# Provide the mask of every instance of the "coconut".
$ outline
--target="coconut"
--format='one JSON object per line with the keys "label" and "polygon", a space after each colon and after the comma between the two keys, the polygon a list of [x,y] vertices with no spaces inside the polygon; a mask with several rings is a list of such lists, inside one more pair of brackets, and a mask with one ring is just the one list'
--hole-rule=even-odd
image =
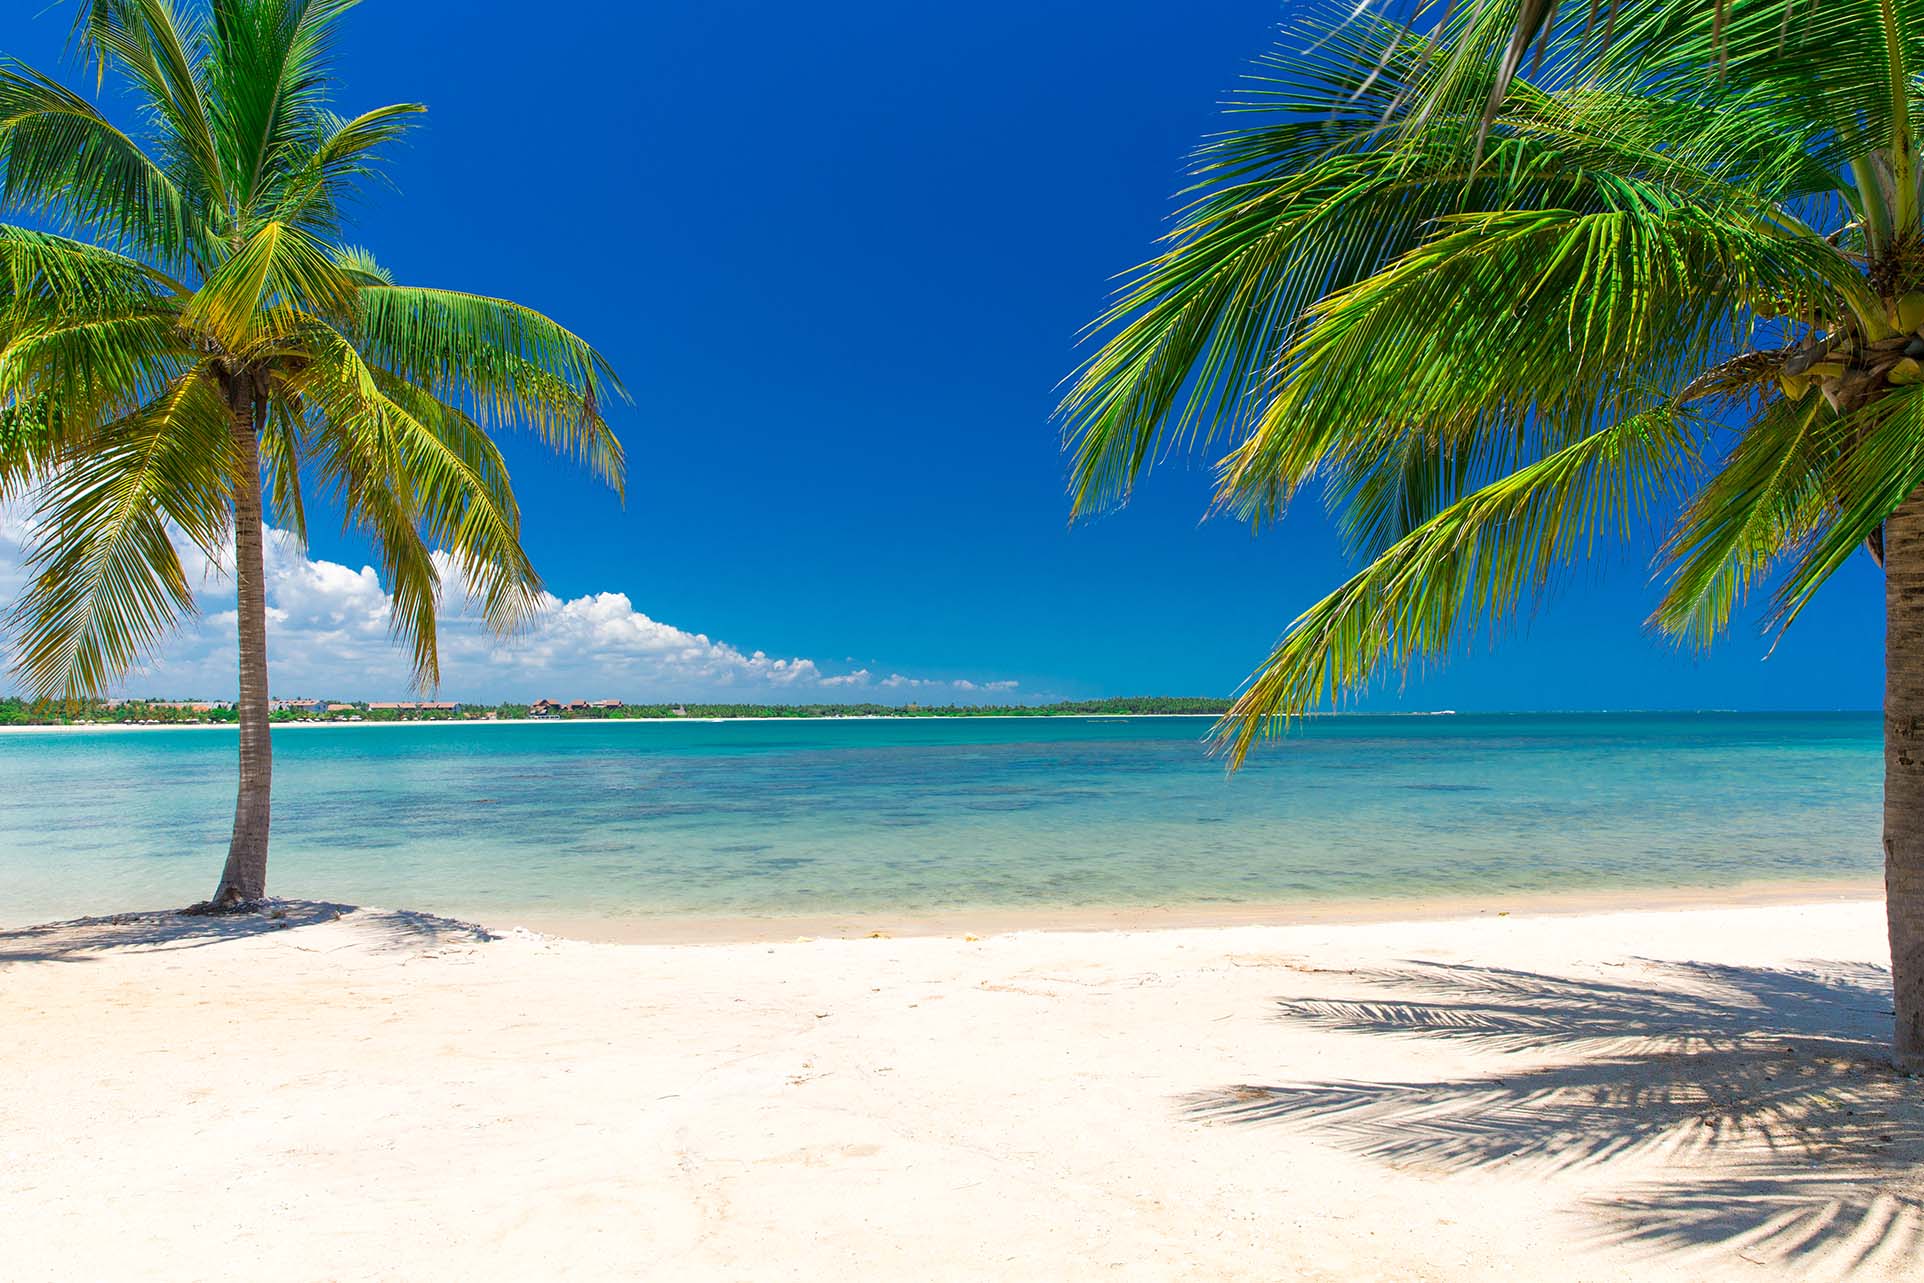
{"label": "coconut", "polygon": [[1894,310],[1896,328],[1902,331],[1915,331],[1924,326],[1924,291],[1913,290],[1906,293],[1895,301]]}

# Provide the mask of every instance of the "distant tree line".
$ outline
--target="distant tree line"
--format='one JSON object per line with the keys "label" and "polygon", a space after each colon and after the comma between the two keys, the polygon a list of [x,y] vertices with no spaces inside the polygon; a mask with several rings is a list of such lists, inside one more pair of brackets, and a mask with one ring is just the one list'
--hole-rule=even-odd
{"label": "distant tree line", "polygon": [[0,726],[117,723],[189,724],[202,723],[232,723],[237,719],[234,707],[214,704],[201,708],[194,707],[190,701],[123,701],[113,704],[102,701],[30,701],[10,696],[0,698]]}
{"label": "distant tree line", "polygon": [[[1058,702],[1034,705],[943,705],[858,703],[842,704],[635,704],[612,708],[558,713],[562,717],[619,719],[656,718],[683,716],[694,718],[761,718],[1086,716],[1151,714],[1170,715],[1218,715],[1227,710],[1231,701],[1217,698],[1148,696]],[[527,706],[503,706],[501,716],[525,716]]]}
{"label": "distant tree line", "polygon": [[[1145,696],[1057,702],[1037,705],[950,705],[693,703],[626,704],[613,708],[559,709],[548,715],[555,720],[631,720],[657,718],[835,718],[858,717],[917,718],[1011,716],[1221,715],[1231,702],[1221,698]],[[0,698],[0,725],[233,723],[236,715],[233,706],[211,701],[168,700],[76,701],[29,701],[16,697]],[[462,704],[453,709],[372,708],[364,701],[328,711],[282,710],[271,714],[275,722],[347,722],[508,720],[530,717],[532,706],[524,703]]]}

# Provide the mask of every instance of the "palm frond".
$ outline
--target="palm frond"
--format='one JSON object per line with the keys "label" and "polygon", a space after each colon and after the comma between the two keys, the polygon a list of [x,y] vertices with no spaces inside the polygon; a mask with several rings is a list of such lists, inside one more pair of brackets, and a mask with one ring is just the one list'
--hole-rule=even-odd
{"label": "palm frond", "polygon": [[335,251],[335,263],[359,286],[392,285],[396,283],[392,273],[378,261],[371,251],[359,246],[342,246]]}
{"label": "palm frond", "polygon": [[182,324],[210,335],[230,351],[242,351],[279,327],[262,325],[277,309],[323,318],[343,317],[352,311],[356,286],[321,245],[300,228],[272,221],[262,224],[247,241],[204,280],[183,309]]}
{"label": "palm frond", "polygon": [[224,143],[224,160],[236,204],[250,211],[272,198],[279,176],[303,167],[296,158],[312,152],[312,141],[324,117],[329,81],[329,62],[336,21],[359,0],[214,0],[205,63],[216,134]]}
{"label": "palm frond", "polygon": [[67,434],[122,417],[150,399],[202,356],[177,328],[177,300],[166,277],[121,254],[49,234],[0,225],[0,405],[49,398],[59,406]]}
{"label": "palm frond", "polygon": [[1498,623],[1547,588],[1559,567],[1594,552],[1599,542],[1628,539],[1637,521],[1673,493],[1695,458],[1702,429],[1687,412],[1661,405],[1606,425],[1453,503],[1399,541],[1345,584],[1299,617],[1217,727],[1220,741],[1237,764],[1259,737],[1321,701],[1366,686],[1384,666],[1403,671],[1417,659],[1442,655],[1473,626]]}
{"label": "palm frond", "polygon": [[275,184],[279,191],[272,217],[316,234],[334,234],[340,230],[340,208],[355,183],[380,176],[378,151],[401,137],[426,108],[418,104],[394,104],[345,120],[328,114],[320,120],[321,137],[310,147],[298,167]]}
{"label": "palm frond", "polygon": [[111,306],[143,306],[165,298],[185,296],[187,290],[179,282],[138,259],[110,249],[42,231],[0,224],[0,314],[12,319],[27,311],[43,315],[95,314]]}
{"label": "palm frond", "polygon": [[[425,541],[447,551],[493,629],[508,634],[528,622],[540,601],[540,581],[520,541],[520,514],[499,449],[467,415],[391,372],[367,366],[347,340],[316,335],[313,343],[317,358],[290,385],[317,420],[312,444],[321,474],[342,495],[346,507],[383,538],[405,512]],[[397,625],[415,647],[418,675],[425,685],[434,680],[414,609],[397,611]],[[368,499],[356,498],[360,487],[373,487]]]}
{"label": "palm frond", "polygon": [[482,616],[498,635],[511,636],[530,623],[541,604],[541,580],[520,541],[520,508],[509,486],[505,461],[487,434],[464,413],[390,374],[376,371],[376,380],[391,404],[403,412],[404,447],[422,497],[428,538],[452,558],[469,595],[480,602]]}
{"label": "palm frond", "polygon": [[352,337],[371,365],[386,369],[469,413],[478,422],[526,425],[555,450],[578,458],[619,489],[623,453],[601,410],[607,399],[627,396],[607,360],[586,342],[535,310],[503,300],[453,291],[407,286],[364,286],[357,292],[358,311]]}
{"label": "palm frond", "polygon": [[103,237],[111,244],[148,254],[174,267],[189,261],[204,237],[204,231],[172,179],[129,136],[106,120],[90,103],[32,69],[11,60],[0,60],[0,211],[26,213],[59,226]]}
{"label": "palm frond", "polygon": [[58,451],[60,413],[55,402],[44,398],[18,399],[0,406],[0,503],[7,503],[19,498],[47,468]]}
{"label": "palm frond", "polygon": [[1552,443],[1627,414],[1653,387],[1673,396],[1689,384],[1707,351],[1732,350],[1747,333],[1742,310],[1752,298],[1785,297],[1804,308],[1851,290],[1867,295],[1856,268],[1823,241],[1732,218],[1731,212],[1651,197],[1601,212],[1526,209],[1442,218],[1437,236],[1385,269],[1329,298],[1289,352],[1256,428],[1224,465],[1222,502],[1253,519],[1274,516],[1334,450],[1370,447],[1403,430],[1464,439],[1514,439],[1533,429]]}
{"label": "palm frond", "polygon": [[236,468],[229,410],[210,381],[197,371],[183,376],[159,399],[104,433],[84,452],[44,476],[33,518],[34,542],[27,562],[32,577],[10,620],[19,640],[15,669],[36,698],[96,696],[154,646],[193,605],[193,596],[168,530],[179,530],[211,554],[223,544]]}
{"label": "palm frond", "polygon": [[1924,483],[1924,398],[1917,387],[1903,387],[1845,416],[1835,430],[1849,443],[1835,454],[1820,481],[1830,503],[1813,533],[1794,553],[1794,563],[1774,597],[1770,621],[1780,629],[1792,623],[1827,580],[1879,530],[1886,519]]}
{"label": "palm frond", "polygon": [[1829,501],[1825,478],[1845,447],[1846,433],[1821,396],[1807,396],[1800,401],[1772,397],[1751,422],[1722,466],[1693,498],[1659,557],[1670,566],[1670,581],[1651,622],[1664,632],[1703,648],[1727,626],[1733,609],[1744,600],[1750,586],[1805,543],[1822,524]]}
{"label": "palm frond", "polygon": [[429,547],[421,535],[422,504],[403,468],[403,456],[384,419],[329,421],[327,436],[320,443],[319,480],[334,493],[348,523],[372,535],[391,600],[390,630],[408,648],[417,686],[433,689],[440,680],[437,623],[442,584]]}
{"label": "palm frond", "polygon": [[192,9],[183,9],[172,0],[82,0],[74,35],[83,54],[94,61],[101,80],[110,66],[125,74],[142,94],[145,106],[160,128],[163,159],[186,200],[208,217],[231,209],[230,191],[210,107],[212,92],[199,56],[206,32]]}
{"label": "palm frond", "polygon": [[[1409,96],[1409,86],[1443,74],[1435,44],[1395,24],[1359,14],[1290,28],[1291,37],[1312,45],[1270,55],[1259,86],[1237,102],[1237,127],[1198,152],[1198,197],[1182,211],[1168,250],[1137,271],[1092,329],[1109,335],[1077,373],[1060,409],[1073,450],[1071,492],[1078,512],[1121,498],[1159,453],[1224,439],[1240,446],[1259,422],[1292,345],[1334,296],[1437,240],[1448,219],[1531,211],[1640,217],[1660,207],[1695,206],[1707,216],[1817,242],[1797,212],[1841,200],[1842,179],[1809,154],[1810,139],[1770,103],[1734,87],[1712,101],[1669,99],[1622,75],[1551,89],[1514,79],[1479,158],[1476,139],[1481,97],[1469,94],[1447,116]],[[1853,269],[1834,249],[1838,277]]]}

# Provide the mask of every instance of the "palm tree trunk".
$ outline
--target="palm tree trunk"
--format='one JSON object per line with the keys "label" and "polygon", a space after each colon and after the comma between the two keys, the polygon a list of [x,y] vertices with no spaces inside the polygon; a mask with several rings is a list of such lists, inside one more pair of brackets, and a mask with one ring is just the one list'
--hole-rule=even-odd
{"label": "palm tree trunk", "polygon": [[234,519],[238,629],[238,668],[239,780],[234,823],[228,857],[211,907],[229,908],[264,897],[270,821],[272,759],[266,641],[262,497],[254,407],[237,397],[233,431],[241,466],[234,502]]}
{"label": "palm tree trunk", "polygon": [[1901,1068],[1924,1072],[1924,489],[1918,490],[1887,520],[1884,536],[1886,588],[1886,644],[1884,841],[1888,923],[1896,1015],[1895,1058]]}

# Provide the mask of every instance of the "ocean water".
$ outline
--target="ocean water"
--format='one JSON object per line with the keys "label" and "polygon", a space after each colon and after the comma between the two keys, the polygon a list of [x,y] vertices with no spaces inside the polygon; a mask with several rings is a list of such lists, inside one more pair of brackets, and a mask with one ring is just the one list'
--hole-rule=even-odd
{"label": "ocean water", "polygon": [[[1741,883],[1862,878],[1879,869],[1880,729],[1876,714],[1340,717],[1313,720],[1230,776],[1205,747],[1208,719],[1046,719],[351,726],[278,730],[271,891],[283,895],[413,907],[500,922],[515,920],[943,911],[961,908],[1173,905],[1417,899],[1468,895],[1723,887]],[[222,730],[0,734],[0,925],[191,902],[213,891],[232,817],[234,732]]]}

